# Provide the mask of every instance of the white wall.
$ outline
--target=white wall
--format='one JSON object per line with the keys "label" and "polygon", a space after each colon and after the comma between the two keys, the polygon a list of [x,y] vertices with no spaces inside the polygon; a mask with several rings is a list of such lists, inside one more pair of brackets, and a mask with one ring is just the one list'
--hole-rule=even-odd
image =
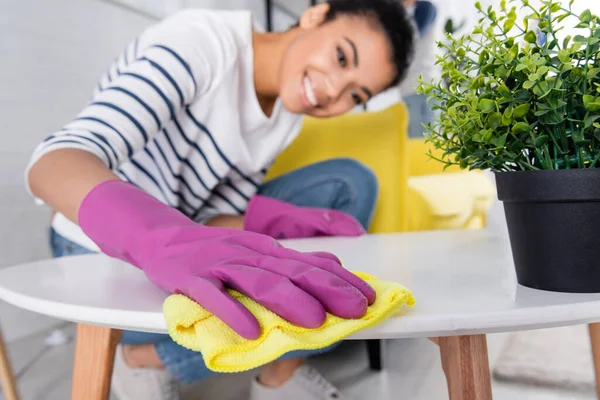
{"label": "white wall", "polygon": [[50,1],[28,0],[0,0],[0,122],[0,223],[0,267],[20,262],[39,259],[48,255],[46,234],[49,218],[47,208],[36,207],[24,188],[23,170],[34,147],[40,140],[74,116],[89,98],[96,79],[125,43],[152,21],[102,2],[87,0],[54,0]]}
{"label": "white wall", "polygon": [[[197,8],[220,9],[244,9],[252,11],[256,21],[262,27],[266,26],[265,0],[106,0],[126,5],[132,8],[140,10],[159,18],[166,16],[180,9],[192,7]],[[290,17],[275,6],[273,10],[273,22],[275,30],[283,30],[295,22],[295,19]],[[274,4],[280,4],[298,15],[311,4],[309,0],[275,0]]]}
{"label": "white wall", "polygon": [[[47,234],[49,223],[48,208],[37,206],[24,188],[23,172],[33,149],[43,138],[72,118],[88,100],[98,76],[128,41],[153,21],[100,1],[88,0],[0,0],[0,235],[0,267],[49,257]],[[0,324],[8,341],[49,328],[56,321],[38,314],[29,313],[0,302]]]}

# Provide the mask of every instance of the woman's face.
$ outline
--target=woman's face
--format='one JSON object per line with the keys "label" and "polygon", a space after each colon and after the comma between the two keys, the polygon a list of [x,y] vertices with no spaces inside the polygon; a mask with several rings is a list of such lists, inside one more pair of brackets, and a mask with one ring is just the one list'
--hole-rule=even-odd
{"label": "woman's face", "polygon": [[326,4],[309,9],[301,18],[299,34],[285,52],[281,67],[279,95],[284,105],[289,111],[317,117],[329,117],[343,114],[359,104],[366,102],[371,97],[386,89],[395,76],[395,69],[388,40],[375,22],[366,17],[340,16],[326,23],[322,22],[328,6]]}

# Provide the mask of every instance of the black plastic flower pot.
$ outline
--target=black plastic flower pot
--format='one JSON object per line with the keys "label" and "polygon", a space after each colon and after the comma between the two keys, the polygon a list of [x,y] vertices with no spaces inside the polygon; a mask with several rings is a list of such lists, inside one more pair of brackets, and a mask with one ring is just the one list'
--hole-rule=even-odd
{"label": "black plastic flower pot", "polygon": [[514,263],[518,281],[521,285],[542,290],[577,293],[600,293],[600,169],[573,169],[567,170],[532,171],[522,172],[501,172],[495,174],[499,200],[503,202]]}

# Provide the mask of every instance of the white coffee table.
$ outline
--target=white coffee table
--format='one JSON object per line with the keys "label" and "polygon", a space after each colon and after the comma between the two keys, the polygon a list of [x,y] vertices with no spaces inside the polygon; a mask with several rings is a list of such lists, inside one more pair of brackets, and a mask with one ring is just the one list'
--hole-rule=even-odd
{"label": "white coffee table", "polygon": [[[417,302],[414,308],[377,326],[352,335],[349,339],[375,339],[429,337],[439,344],[451,400],[466,399],[488,400],[492,398],[485,334],[587,323],[600,322],[600,294],[570,294],[536,291],[516,284],[508,238],[491,236],[483,231],[445,231],[421,233],[376,235],[359,238],[335,238],[288,241],[286,246],[305,251],[325,250],[337,254],[348,269],[365,271],[383,279],[402,283],[414,293]],[[102,255],[91,255],[50,260],[16,266],[0,271],[0,298],[16,306],[35,312],[78,323],[72,394],[72,400],[108,399],[114,351],[120,337],[120,329],[167,333],[162,313],[162,304],[167,295],[151,285],[140,270]],[[600,324],[590,324],[590,330],[596,363],[600,358]]]}

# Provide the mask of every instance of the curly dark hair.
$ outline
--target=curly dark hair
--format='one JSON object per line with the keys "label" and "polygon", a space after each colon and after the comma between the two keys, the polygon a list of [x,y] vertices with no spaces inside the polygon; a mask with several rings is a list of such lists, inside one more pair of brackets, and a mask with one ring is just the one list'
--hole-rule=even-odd
{"label": "curly dark hair", "polygon": [[330,7],[326,15],[325,20],[330,21],[341,15],[352,16],[364,16],[373,18],[378,24],[387,37],[391,45],[393,62],[396,70],[396,75],[389,87],[397,86],[405,78],[413,59],[414,49],[414,30],[407,12],[400,0],[327,0]]}

